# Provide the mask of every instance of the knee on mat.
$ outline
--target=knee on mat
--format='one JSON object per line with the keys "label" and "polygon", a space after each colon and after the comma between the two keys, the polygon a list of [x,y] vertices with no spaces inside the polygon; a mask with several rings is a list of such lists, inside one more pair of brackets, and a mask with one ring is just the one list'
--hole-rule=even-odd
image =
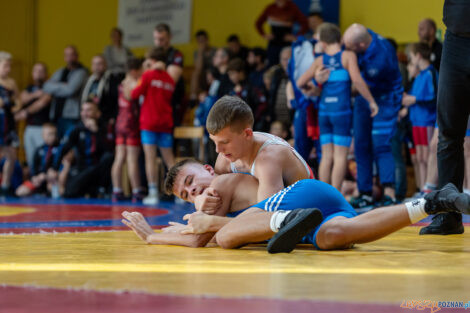
{"label": "knee on mat", "polygon": [[342,223],[336,222],[332,222],[331,224],[327,226],[327,229],[325,229],[323,241],[322,249],[334,249],[340,247],[344,247],[347,242],[347,235]]}
{"label": "knee on mat", "polygon": [[226,230],[221,229],[221,230],[218,231],[216,235],[216,241],[219,246],[224,249],[232,249],[236,247],[237,245],[237,243],[232,239],[231,232]]}

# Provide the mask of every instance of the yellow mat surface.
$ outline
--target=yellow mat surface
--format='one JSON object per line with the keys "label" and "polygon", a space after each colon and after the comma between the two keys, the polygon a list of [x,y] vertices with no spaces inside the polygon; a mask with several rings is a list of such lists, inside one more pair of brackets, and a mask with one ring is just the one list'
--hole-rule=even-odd
{"label": "yellow mat surface", "polygon": [[290,254],[268,255],[263,245],[252,245],[239,250],[224,250],[217,247],[196,249],[183,247],[146,245],[130,231],[59,234],[7,235],[0,236],[0,284],[119,291],[123,290],[142,291],[158,294],[189,295],[211,295],[223,297],[257,297],[390,303],[400,303],[405,300],[468,301],[470,286],[470,235],[436,236],[418,236],[419,227],[409,227],[374,243],[358,245],[353,249],[342,251],[317,251],[308,246],[301,246]]}

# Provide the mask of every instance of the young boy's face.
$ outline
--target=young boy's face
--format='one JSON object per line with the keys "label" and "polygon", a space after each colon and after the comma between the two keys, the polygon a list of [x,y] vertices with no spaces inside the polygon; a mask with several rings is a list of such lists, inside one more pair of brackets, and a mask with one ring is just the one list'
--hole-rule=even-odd
{"label": "young boy's face", "polygon": [[226,158],[232,162],[234,162],[244,156],[246,152],[246,142],[249,136],[253,136],[252,130],[249,127],[240,132],[234,131],[230,129],[230,125],[221,130],[216,134],[210,134],[209,137],[214,143],[216,147],[216,152],[222,154]]}
{"label": "young boy's face", "polygon": [[417,66],[420,59],[420,55],[417,53],[415,53],[411,52],[410,55],[410,59],[412,60],[410,60],[413,65]]}
{"label": "young boy's face", "polygon": [[129,70],[129,75],[136,80],[137,80],[141,77],[143,70],[143,68],[141,68],[137,70],[135,69]]}
{"label": "young boy's face", "polygon": [[99,119],[100,115],[100,112],[96,104],[86,102],[82,104],[81,113],[81,117],[82,121],[88,119]]}
{"label": "young boy's face", "polygon": [[173,194],[183,200],[193,203],[196,197],[204,192],[205,189],[209,187],[212,181],[215,177],[213,168],[211,166],[194,163],[190,163],[182,167],[175,180],[175,183],[173,189]]}
{"label": "young boy's face", "polygon": [[53,145],[57,138],[57,129],[54,127],[45,126],[44,128],[43,126],[43,131],[42,133],[43,139],[46,145]]}
{"label": "young boy's face", "polygon": [[240,82],[244,80],[244,73],[241,71],[237,71],[231,70],[233,71],[228,71],[228,75],[231,82],[236,85],[240,83]]}

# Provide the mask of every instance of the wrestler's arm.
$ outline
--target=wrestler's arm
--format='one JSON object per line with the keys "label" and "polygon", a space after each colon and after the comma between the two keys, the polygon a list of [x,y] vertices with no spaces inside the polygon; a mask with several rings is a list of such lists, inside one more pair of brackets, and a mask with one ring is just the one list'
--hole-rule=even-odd
{"label": "wrestler's arm", "polygon": [[126,211],[121,214],[125,218],[121,221],[134,231],[139,238],[149,244],[164,245],[175,245],[191,247],[203,247],[209,242],[214,235],[214,233],[195,234],[181,234],[181,230],[187,225],[171,226],[172,230],[170,231],[164,231],[156,234],[147,222],[141,213],[137,212],[128,212]]}
{"label": "wrestler's arm", "polygon": [[270,154],[264,153],[261,155],[259,155],[256,161],[256,169],[255,176],[259,182],[259,186],[257,196],[257,201],[259,202],[264,200],[268,198],[283,189],[284,187],[282,171],[283,170],[282,161],[281,157],[277,154]]}
{"label": "wrestler's arm", "polygon": [[217,174],[222,174],[231,173],[230,161],[221,154],[219,153],[215,164],[214,169]]}

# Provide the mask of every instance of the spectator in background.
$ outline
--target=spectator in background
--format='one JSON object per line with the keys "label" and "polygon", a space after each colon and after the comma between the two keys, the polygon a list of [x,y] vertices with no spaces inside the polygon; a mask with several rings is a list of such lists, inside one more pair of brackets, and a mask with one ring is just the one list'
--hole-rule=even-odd
{"label": "spectator in background", "polygon": [[0,124],[2,125],[0,128],[0,152],[2,153],[5,160],[2,165],[2,177],[0,195],[5,196],[13,195],[13,190],[11,185],[13,172],[14,172],[17,153],[16,149],[19,145],[19,140],[15,130],[15,124],[12,110],[18,101],[19,92],[15,80],[9,77],[11,70],[11,62],[12,56],[8,53],[0,50]]}
{"label": "spectator in background", "polygon": [[85,84],[81,97],[81,103],[91,101],[97,104],[101,113],[101,120],[105,125],[114,124],[114,121],[117,115],[118,107],[117,101],[118,97],[118,93],[117,91],[119,83],[118,77],[108,70],[106,60],[103,55],[94,55],[91,61],[91,74]]}
{"label": "spectator in background", "polygon": [[178,50],[171,46],[171,31],[169,25],[162,23],[156,26],[153,32],[154,46],[163,48],[166,55],[166,70],[168,73],[174,80],[176,84],[172,99],[173,117],[174,126],[179,126],[181,124],[185,108],[183,103],[184,97],[184,83],[182,75],[183,71],[183,54]]}
{"label": "spectator in background", "polygon": [[368,101],[360,95],[355,98],[353,117],[354,146],[358,172],[358,189],[362,195],[351,202],[354,208],[367,208],[373,205],[372,191],[373,183],[373,163],[377,165],[380,181],[384,187],[384,196],[379,201],[378,206],[385,206],[395,203],[395,165],[391,145],[391,140],[393,136],[401,104],[401,100],[403,92],[402,79],[395,50],[389,41],[360,24],[353,24],[344,32],[343,39],[346,49],[356,52],[360,71],[379,107],[379,113],[372,118]]}
{"label": "spectator in background", "polygon": [[202,91],[208,89],[206,78],[206,71],[210,68],[212,64],[212,60],[216,50],[210,46],[209,40],[209,36],[205,30],[199,30],[195,35],[197,43],[197,49],[194,53],[194,70],[192,74],[191,80],[190,91],[190,99],[192,102],[197,101],[198,95]]}
{"label": "spectator in background", "polygon": [[[276,0],[275,2],[267,6],[258,18],[256,22],[256,28],[259,34],[265,38],[268,41],[267,54],[269,66],[273,66],[279,63],[279,56],[282,48],[291,44],[296,38],[293,33],[293,27],[294,23],[299,23],[301,27],[300,28],[299,34],[305,34],[308,30],[308,23],[307,19],[297,6],[290,0]],[[263,29],[263,24],[267,21],[271,28],[271,33],[266,34]]]}
{"label": "spectator in background", "polygon": [[237,96],[245,101],[249,105],[252,110],[254,118],[254,123],[253,130],[258,131],[262,131],[267,130],[268,127],[266,119],[267,115],[267,101],[262,89],[254,88],[246,79],[246,68],[243,60],[236,58],[229,62],[227,71],[230,80],[235,87],[227,94],[231,96]]}
{"label": "spectator in background", "polygon": [[[113,160],[113,155],[106,137],[106,129],[99,125],[100,112],[97,104],[93,102],[89,101],[82,104],[80,113],[81,117],[81,121],[71,130],[63,145],[59,156],[54,165],[54,170],[58,171],[62,160],[70,151],[75,150],[75,162],[66,179],[64,197],[69,198],[81,197],[88,194],[94,197],[105,194],[107,189],[110,185],[110,173]],[[49,176],[58,176],[51,174]]]}
{"label": "spectator in background", "polygon": [[130,49],[122,45],[123,34],[122,30],[116,27],[111,30],[110,36],[111,40],[111,45],[106,46],[103,52],[103,55],[106,60],[107,65],[109,70],[114,74],[118,76],[119,80],[123,79],[125,74],[125,70],[126,63],[133,55]]}
{"label": "spectator in background", "polygon": [[164,162],[168,169],[174,165],[173,144],[173,115],[171,103],[175,86],[176,77],[171,75],[175,75],[175,71],[165,71],[165,66],[166,57],[165,50],[161,47],[154,47],[148,53],[148,58],[152,69],[147,71],[143,74],[136,87],[131,91],[131,101],[137,101],[141,96],[145,96],[141,108],[140,119],[141,141],[143,145],[145,160],[145,165],[148,184],[148,196],[142,200],[145,205],[156,205],[159,201],[156,165],[157,148],[159,148],[161,154]]}
{"label": "spectator in background", "polygon": [[308,26],[309,30],[306,34],[306,38],[310,39],[311,38],[313,37],[315,33],[318,28],[324,21],[322,14],[319,12],[310,12],[308,16]]}
{"label": "spectator in background", "polygon": [[44,97],[52,96],[50,116],[53,121],[57,123],[59,138],[65,134],[78,123],[80,116],[80,100],[81,92],[87,78],[87,71],[79,61],[79,55],[75,46],[69,45],[64,50],[64,59],[66,66],[56,71],[48,81],[44,85],[43,89],[45,94]]}
{"label": "spectator in background", "polygon": [[266,65],[266,52],[264,48],[256,47],[249,51],[248,55],[247,60],[250,70],[248,77],[248,81],[250,85],[257,88],[262,89],[264,85],[263,80],[263,75],[267,68]]}
{"label": "spectator in background", "polygon": [[26,156],[26,159],[28,166],[32,167],[33,165],[34,154],[37,148],[44,144],[42,133],[42,125],[49,122],[49,111],[50,97],[44,97],[43,85],[47,79],[47,66],[43,63],[37,63],[33,66],[32,73],[32,77],[33,83],[20,93],[20,99],[22,107],[15,115],[15,120],[26,120],[26,126],[23,139]]}
{"label": "spectator in background", "polygon": [[230,59],[239,58],[245,61],[248,55],[249,49],[241,44],[239,37],[235,34],[231,34],[227,39],[227,46],[229,53],[229,55]]}
{"label": "spectator in background", "polygon": [[432,65],[430,60],[431,54],[431,48],[425,43],[419,43],[411,45],[411,62],[418,73],[414,81],[410,93],[403,96],[402,104],[409,108],[410,118],[413,128],[413,140],[416,147],[416,155],[419,166],[420,179],[419,180],[420,191],[424,191],[427,180],[426,176],[429,159],[429,143],[433,135],[436,118],[436,105],[438,76],[437,71]]}
{"label": "spectator in background", "polygon": [[275,66],[268,95],[269,109],[269,120],[271,121],[278,120],[285,124],[289,129],[292,123],[292,112],[289,108],[287,104],[287,98],[286,89],[288,81],[287,70],[288,63],[291,56],[291,47],[284,47],[280,54],[280,64]]}
{"label": "spectator in background", "polygon": [[421,21],[418,26],[418,31],[419,41],[425,43],[430,46],[432,51],[431,54],[431,62],[435,69],[439,70],[442,52],[443,47],[436,37],[436,32],[437,28],[435,23],[431,18],[426,18]]}
{"label": "spectator in background", "polygon": [[25,182],[16,189],[16,195],[19,197],[27,196],[36,193],[40,193],[51,192],[52,185],[48,181],[48,177],[47,172],[54,164],[59,156],[60,150],[58,143],[57,133],[57,129],[55,125],[50,123],[45,123],[42,127],[41,133],[44,144],[36,149],[33,156],[33,161],[30,165],[31,179]]}
{"label": "spectator in background", "polygon": [[126,160],[128,176],[132,187],[132,199],[134,203],[143,199],[143,192],[141,186],[139,167],[139,163],[140,147],[141,143],[139,125],[139,102],[130,100],[130,93],[137,83],[142,74],[142,66],[143,60],[134,58],[130,58],[127,65],[128,71],[126,76],[119,88],[119,112],[117,117],[115,130],[116,138],[115,158],[112,168],[113,194],[112,201],[120,201],[125,199],[122,187],[122,168]]}
{"label": "spectator in background", "polygon": [[221,97],[228,94],[233,87],[233,85],[228,76],[227,72],[228,64],[230,59],[229,52],[227,48],[219,48],[216,52],[213,59],[213,65],[217,70],[217,74],[216,79],[219,83],[217,90],[217,98]]}

